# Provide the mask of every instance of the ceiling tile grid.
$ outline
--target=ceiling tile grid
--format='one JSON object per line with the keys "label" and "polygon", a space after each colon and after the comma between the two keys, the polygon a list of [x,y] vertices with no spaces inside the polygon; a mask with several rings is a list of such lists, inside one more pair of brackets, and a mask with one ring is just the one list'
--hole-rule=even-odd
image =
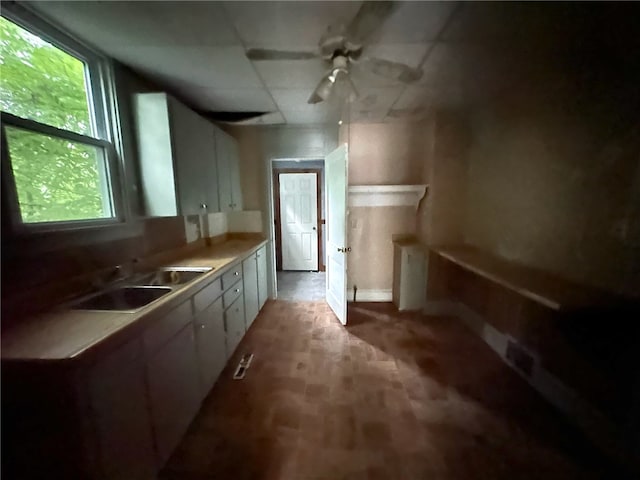
{"label": "ceiling tile grid", "polygon": [[[252,47],[314,52],[318,50],[318,42],[329,26],[347,25],[360,9],[362,2],[170,2],[31,2],[36,8],[65,28],[122,62],[190,101],[195,108],[205,111],[263,111],[272,113],[244,123],[321,123],[338,121],[341,109],[334,101],[313,105],[306,103],[317,84],[330,68],[330,63],[320,58],[308,60],[250,61],[245,50]],[[383,24],[365,43],[361,58],[374,57],[423,69],[423,78],[407,86],[397,80],[385,78],[367,70],[365,61],[354,61],[350,67],[351,78],[360,94],[359,98],[349,106],[351,121],[374,122],[393,121],[442,103],[460,103],[461,75],[468,69],[462,60],[468,54],[440,41],[439,35],[456,8],[455,2],[400,2]],[[497,81],[479,70],[474,88],[482,93],[484,84],[494,85]]]}

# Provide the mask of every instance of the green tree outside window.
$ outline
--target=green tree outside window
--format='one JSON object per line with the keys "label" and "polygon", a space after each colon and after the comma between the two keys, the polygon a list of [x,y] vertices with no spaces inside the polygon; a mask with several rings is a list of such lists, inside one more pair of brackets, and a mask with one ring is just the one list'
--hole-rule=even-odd
{"label": "green tree outside window", "polygon": [[[65,221],[102,218],[111,216],[108,200],[109,192],[105,190],[104,153],[100,148],[8,125],[4,125],[14,179],[16,186],[22,221],[28,223]],[[3,17],[0,17],[0,110],[17,116],[88,136],[93,136],[84,63],[61,49],[45,41]]]}

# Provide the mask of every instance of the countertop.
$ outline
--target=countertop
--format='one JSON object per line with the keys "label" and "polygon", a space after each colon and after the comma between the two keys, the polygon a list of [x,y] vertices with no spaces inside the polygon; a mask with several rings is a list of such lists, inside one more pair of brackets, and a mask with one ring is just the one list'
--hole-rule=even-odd
{"label": "countertop", "polygon": [[59,307],[49,312],[26,319],[2,334],[1,342],[1,357],[3,361],[12,361],[66,363],[92,359],[94,355],[115,345],[123,343],[150,325],[153,319],[167,313],[226,271],[234,264],[266,244],[266,240],[234,240],[203,248],[185,257],[167,264],[175,266],[212,267],[214,270],[203,275],[194,281],[181,286],[147,306],[134,312],[93,311],[73,310],[63,307]]}
{"label": "countertop", "polygon": [[469,246],[443,246],[441,247],[429,247],[432,251],[444,258],[468,270],[497,283],[553,310],[560,311],[567,311],[591,308],[615,306],[624,300],[615,295],[592,287],[575,283],[558,277],[549,273],[509,262]]}

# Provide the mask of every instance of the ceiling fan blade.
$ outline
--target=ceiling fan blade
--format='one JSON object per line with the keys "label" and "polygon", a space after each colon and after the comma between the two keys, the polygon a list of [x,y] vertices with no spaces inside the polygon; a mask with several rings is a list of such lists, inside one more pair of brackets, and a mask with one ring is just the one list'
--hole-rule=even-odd
{"label": "ceiling fan blade", "polygon": [[399,81],[403,83],[412,83],[422,78],[423,72],[421,68],[412,68],[405,64],[386,60],[378,58],[364,57],[357,64],[374,73],[383,77]]}
{"label": "ceiling fan blade", "polygon": [[291,51],[271,49],[253,48],[246,49],[246,57],[250,60],[258,61],[281,60],[305,60],[317,58],[318,56],[317,52],[305,51]]}
{"label": "ceiling fan blade", "polygon": [[398,5],[398,2],[390,1],[364,1],[353,19],[347,28],[346,34],[349,41],[354,44],[359,45],[385,22],[388,17],[394,12]]}

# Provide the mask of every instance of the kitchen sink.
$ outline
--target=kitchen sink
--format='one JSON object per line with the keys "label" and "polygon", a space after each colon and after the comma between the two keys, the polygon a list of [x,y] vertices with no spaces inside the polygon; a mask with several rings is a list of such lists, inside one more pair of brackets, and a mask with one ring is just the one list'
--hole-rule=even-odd
{"label": "kitchen sink", "polygon": [[214,269],[210,267],[165,267],[135,280],[137,284],[153,286],[165,286],[182,285],[187,283]]}
{"label": "kitchen sink", "polygon": [[95,295],[72,305],[71,308],[79,310],[102,310],[123,311],[134,310],[145,306],[151,303],[172,291],[171,288],[164,286],[124,286]]}

